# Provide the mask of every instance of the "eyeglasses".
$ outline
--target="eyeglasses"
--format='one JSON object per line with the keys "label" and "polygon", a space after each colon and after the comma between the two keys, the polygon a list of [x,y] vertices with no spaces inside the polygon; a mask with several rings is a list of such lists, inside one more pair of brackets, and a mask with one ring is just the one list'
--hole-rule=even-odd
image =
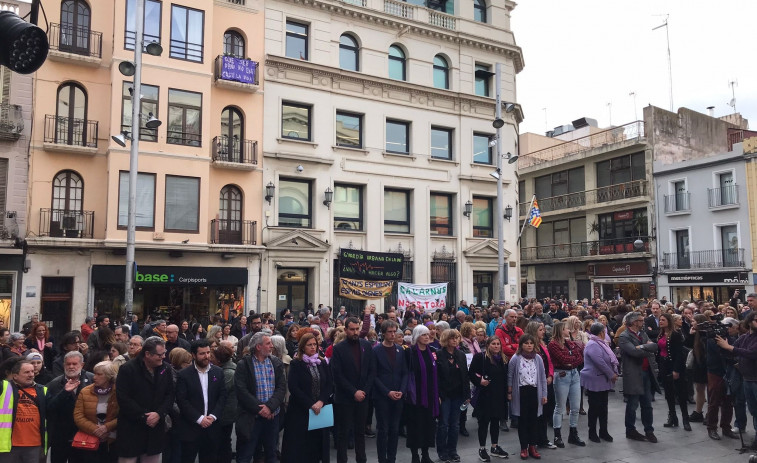
{"label": "eyeglasses", "polygon": [[150,353],[150,355],[162,358],[165,358],[166,356],[166,352],[164,352],[160,354],[156,353]]}

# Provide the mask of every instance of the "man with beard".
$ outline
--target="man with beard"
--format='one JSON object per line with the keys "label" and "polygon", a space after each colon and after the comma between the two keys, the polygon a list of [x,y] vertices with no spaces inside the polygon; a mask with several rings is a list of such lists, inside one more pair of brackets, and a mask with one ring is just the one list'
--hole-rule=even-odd
{"label": "man with beard", "polygon": [[249,345],[250,340],[254,334],[261,331],[263,326],[262,319],[259,314],[251,314],[249,318],[250,328],[250,332],[239,340],[237,347],[237,358],[242,358],[245,346]]}
{"label": "man with beard", "polygon": [[45,442],[47,441],[46,430],[46,402],[45,397],[47,388],[34,383],[34,368],[31,362],[25,360],[21,360],[13,366],[11,373],[12,378],[11,382],[2,381],[0,400],[4,407],[0,411],[0,422],[8,424],[0,429],[0,460],[11,462],[37,462],[46,452]]}
{"label": "man with beard", "polygon": [[47,416],[49,427],[49,439],[51,463],[65,463],[71,460],[71,444],[77,429],[73,417],[73,413],[78,395],[83,388],[91,384],[93,380],[93,374],[83,370],[84,356],[77,350],[66,353],[63,359],[63,366],[64,374],[53,379],[48,385],[47,398]]}

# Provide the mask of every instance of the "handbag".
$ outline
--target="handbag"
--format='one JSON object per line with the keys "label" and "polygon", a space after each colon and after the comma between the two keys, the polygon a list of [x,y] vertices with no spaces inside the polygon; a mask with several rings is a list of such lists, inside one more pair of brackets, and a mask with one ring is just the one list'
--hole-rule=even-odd
{"label": "handbag", "polygon": [[72,448],[75,448],[83,450],[94,451],[98,450],[100,445],[100,439],[93,435],[86,433],[82,431],[78,431],[75,435],[72,442]]}

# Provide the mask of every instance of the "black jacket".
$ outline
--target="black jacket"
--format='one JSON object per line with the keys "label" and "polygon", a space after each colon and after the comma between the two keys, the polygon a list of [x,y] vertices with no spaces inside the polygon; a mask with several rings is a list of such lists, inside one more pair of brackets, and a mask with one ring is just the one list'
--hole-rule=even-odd
{"label": "black jacket", "polygon": [[207,390],[208,402],[207,415],[214,415],[216,420],[210,427],[203,429],[196,421],[205,415],[203,393],[198,372],[194,364],[177,372],[176,395],[176,402],[179,408],[181,415],[178,425],[179,435],[182,441],[194,441],[206,433],[216,433],[220,428],[219,422],[222,418],[227,395],[224,380],[223,370],[215,365],[209,365]]}
{"label": "black jacket", "polygon": [[92,384],[93,378],[93,374],[82,370],[80,377],[80,383],[76,390],[69,392],[65,391],[65,386],[67,379],[64,374],[55,378],[48,384],[48,388],[46,396],[47,408],[47,418],[49,426],[49,441],[50,445],[69,445],[78,429],[75,424],[73,417],[73,413],[78,395],[83,388]]}
{"label": "black jacket", "polygon": [[453,397],[450,379],[453,375],[458,376],[458,380],[462,383],[462,399],[467,400],[471,396],[470,383],[468,376],[467,360],[465,354],[456,348],[452,355],[445,349],[443,348],[437,351],[437,369],[439,389],[439,395],[441,399],[459,398],[461,397]]}
{"label": "black jacket", "polygon": [[191,348],[190,342],[180,337],[178,337],[176,342],[172,342],[166,341],[166,353],[167,357],[171,350],[177,347],[183,348],[189,352]]}
{"label": "black jacket", "polygon": [[[53,361],[58,353],[51,347],[44,347],[43,352],[41,352],[43,356],[45,366],[49,371],[53,371]],[[24,345],[29,349],[34,349],[38,350],[37,344],[35,340],[27,337],[24,341]],[[53,338],[49,338],[48,342],[53,342]]]}
{"label": "black jacket", "polygon": [[274,369],[275,381],[275,387],[273,395],[265,402],[260,401],[257,396],[257,384],[251,355],[248,355],[238,362],[235,374],[235,389],[237,397],[239,414],[236,425],[237,433],[246,439],[250,439],[250,431],[260,411],[260,405],[265,405],[273,412],[280,408],[284,402],[287,387],[283,363],[276,357],[270,357]]}
{"label": "black jacket", "polygon": [[667,352],[667,357],[660,356],[658,361],[659,375],[662,378],[675,372],[682,377],[686,374],[686,361],[687,353],[684,349],[684,339],[682,334],[676,330],[671,335],[668,344],[666,348]]}
{"label": "black jacket", "polygon": [[388,395],[390,391],[398,391],[406,395],[408,380],[408,363],[406,357],[406,352],[402,347],[395,345],[395,363],[393,368],[389,360],[383,345],[378,345],[373,348],[373,359],[375,375],[374,386],[374,399],[384,399],[389,400]]}
{"label": "black jacket", "polygon": [[650,342],[651,341],[657,342],[660,331],[659,324],[658,320],[653,316],[655,315],[650,315],[644,319],[644,330],[649,338]]}
{"label": "black jacket", "polygon": [[346,340],[334,346],[333,353],[330,365],[332,369],[335,385],[334,403],[339,404],[351,403],[355,402],[354,395],[358,390],[364,391],[369,397],[375,378],[375,370],[373,360],[373,352],[370,342],[358,338],[361,352],[360,371],[355,364],[350,341]]}

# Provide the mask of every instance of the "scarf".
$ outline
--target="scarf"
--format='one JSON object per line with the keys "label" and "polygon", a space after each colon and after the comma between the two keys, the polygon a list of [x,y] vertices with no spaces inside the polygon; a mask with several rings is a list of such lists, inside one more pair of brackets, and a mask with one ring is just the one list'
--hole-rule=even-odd
{"label": "scarf", "polygon": [[315,354],[311,356],[305,355],[302,356],[302,360],[308,365],[320,365],[321,361],[321,360],[318,355],[318,353]]}
{"label": "scarf", "polygon": [[103,388],[100,388],[96,386],[94,386],[94,391],[96,395],[101,395],[99,396],[107,395],[112,391],[113,387],[113,385],[112,384],[107,387]]}
{"label": "scarf", "polygon": [[[415,403],[427,408],[431,405],[432,411],[432,416],[436,417],[439,413],[438,388],[438,383],[436,380],[433,385],[433,393],[434,397],[430,399],[428,395],[427,374],[425,361],[421,350],[415,346],[412,348],[416,351],[418,358],[420,370],[420,405],[418,402],[418,396],[415,397]],[[432,377],[437,378],[437,370],[436,361],[432,358]],[[417,394],[419,388],[415,388],[415,393]],[[428,355],[431,355],[430,350]]]}
{"label": "scarf", "polygon": [[519,355],[524,358],[530,360],[534,359],[536,355],[536,350],[534,350],[530,353],[527,353],[523,351],[521,351]]}
{"label": "scarf", "polygon": [[610,347],[601,339],[597,335],[590,334],[589,337],[590,341],[595,341],[602,348],[605,353],[609,358],[614,370],[617,372],[618,370],[618,360],[616,356]]}
{"label": "scarf", "polygon": [[502,355],[500,354],[496,354],[498,355],[493,355],[492,357],[495,362],[495,363],[499,363],[503,361]]}

